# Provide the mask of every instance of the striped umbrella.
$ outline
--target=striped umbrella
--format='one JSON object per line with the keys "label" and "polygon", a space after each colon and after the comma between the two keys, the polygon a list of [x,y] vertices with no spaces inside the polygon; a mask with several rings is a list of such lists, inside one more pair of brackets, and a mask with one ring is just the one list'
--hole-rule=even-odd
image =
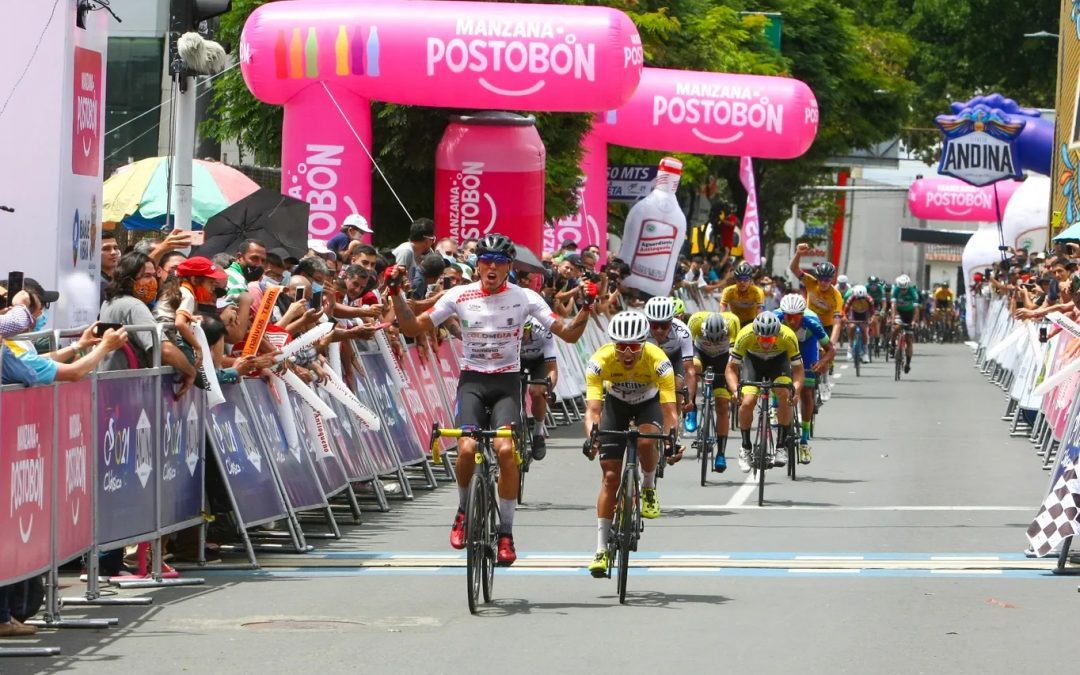
{"label": "striped umbrella", "polygon": [[[103,213],[102,218],[106,228],[111,228],[122,222],[127,229],[159,229],[164,224],[168,203],[168,157],[155,157],[141,160],[119,168],[104,182]],[[259,189],[257,184],[241,172],[219,162],[195,160],[192,169],[192,215],[193,227],[200,228],[215,214]]]}

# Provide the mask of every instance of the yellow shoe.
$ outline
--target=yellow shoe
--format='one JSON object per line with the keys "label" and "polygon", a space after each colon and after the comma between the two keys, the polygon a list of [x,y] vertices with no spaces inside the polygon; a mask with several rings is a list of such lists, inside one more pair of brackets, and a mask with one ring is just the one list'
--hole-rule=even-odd
{"label": "yellow shoe", "polygon": [[606,578],[609,565],[608,556],[606,550],[597,551],[592,561],[588,567],[590,574],[595,578]]}
{"label": "yellow shoe", "polygon": [[641,514],[643,518],[650,519],[654,519],[659,517],[661,513],[660,505],[657,497],[655,488],[644,488],[642,491],[642,509]]}

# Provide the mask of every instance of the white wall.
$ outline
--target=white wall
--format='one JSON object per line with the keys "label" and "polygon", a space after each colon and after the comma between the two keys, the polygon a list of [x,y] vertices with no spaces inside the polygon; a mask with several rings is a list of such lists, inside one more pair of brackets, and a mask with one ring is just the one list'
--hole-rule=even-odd
{"label": "white wall", "polygon": [[[850,192],[848,196],[848,208],[851,216],[847,226],[845,249],[842,253],[840,271],[854,281],[864,281],[871,274],[890,280],[903,273],[915,276],[918,264],[918,249],[916,245],[899,242],[901,227],[919,227],[919,222],[907,211],[906,192]],[[856,185],[884,185],[864,179],[856,180]]]}

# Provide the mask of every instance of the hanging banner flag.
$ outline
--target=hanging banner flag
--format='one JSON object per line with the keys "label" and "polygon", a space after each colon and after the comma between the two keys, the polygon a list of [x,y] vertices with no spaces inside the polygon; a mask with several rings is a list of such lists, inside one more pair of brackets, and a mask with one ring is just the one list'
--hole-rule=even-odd
{"label": "hanging banner flag", "polygon": [[758,212],[756,190],[752,161],[751,157],[743,156],[740,160],[740,179],[747,192],[747,198],[741,233],[741,242],[744,260],[753,265],[761,264]]}

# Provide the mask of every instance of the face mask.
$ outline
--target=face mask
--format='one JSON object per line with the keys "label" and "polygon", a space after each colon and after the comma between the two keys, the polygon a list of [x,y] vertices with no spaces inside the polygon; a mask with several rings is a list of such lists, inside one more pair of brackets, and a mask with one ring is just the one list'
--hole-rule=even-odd
{"label": "face mask", "polygon": [[477,261],[477,256],[474,254],[470,254],[466,259],[467,265],[475,270]]}
{"label": "face mask", "polygon": [[246,282],[252,282],[260,280],[264,272],[264,268],[260,266],[244,266],[243,269],[244,277]]}
{"label": "face mask", "polygon": [[223,298],[227,295],[227,288],[219,287],[215,286],[212,292],[214,299],[218,299]]}
{"label": "face mask", "polygon": [[136,280],[133,285],[133,295],[145,304],[150,305],[156,300],[158,287],[158,283],[156,277],[152,277]]}
{"label": "face mask", "polygon": [[33,329],[35,332],[40,331],[44,329],[48,321],[48,310],[43,310],[42,314],[36,319]]}

